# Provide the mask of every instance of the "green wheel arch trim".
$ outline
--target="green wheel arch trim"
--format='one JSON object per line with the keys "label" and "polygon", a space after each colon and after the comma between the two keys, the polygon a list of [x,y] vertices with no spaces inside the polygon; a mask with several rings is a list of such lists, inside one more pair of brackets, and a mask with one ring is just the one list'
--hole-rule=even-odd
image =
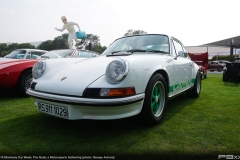
{"label": "green wheel arch trim", "polygon": [[[183,88],[189,86],[184,84],[188,83],[189,81],[193,84],[194,84],[196,79],[191,79],[191,80],[181,83],[178,84],[185,87],[181,87]],[[169,93],[173,92],[174,90],[174,85],[170,86],[169,87]]]}

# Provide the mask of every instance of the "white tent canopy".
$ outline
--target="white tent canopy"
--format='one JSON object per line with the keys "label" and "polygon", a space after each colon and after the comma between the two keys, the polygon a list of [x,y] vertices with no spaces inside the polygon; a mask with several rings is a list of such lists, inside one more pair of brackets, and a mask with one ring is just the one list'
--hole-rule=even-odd
{"label": "white tent canopy", "polygon": [[218,46],[185,46],[185,50],[186,48],[187,52],[194,53],[203,53],[208,52],[209,54],[214,53],[214,54],[221,53],[227,53],[225,54],[229,53],[230,55],[230,47]]}

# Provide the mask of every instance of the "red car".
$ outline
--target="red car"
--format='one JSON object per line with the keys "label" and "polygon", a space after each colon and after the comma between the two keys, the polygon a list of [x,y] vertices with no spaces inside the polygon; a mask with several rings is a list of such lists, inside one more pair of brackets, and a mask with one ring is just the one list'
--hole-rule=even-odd
{"label": "red car", "polygon": [[32,59],[24,60],[12,59],[0,58],[0,88],[10,88],[17,87],[17,91],[22,95],[26,95],[25,91],[30,85],[30,83],[32,79],[32,69],[33,65],[40,59]]}
{"label": "red car", "polygon": [[204,52],[206,53],[189,53],[189,56],[191,59],[193,61],[199,66],[201,71],[201,75],[202,79],[207,78],[208,62],[208,52]]}

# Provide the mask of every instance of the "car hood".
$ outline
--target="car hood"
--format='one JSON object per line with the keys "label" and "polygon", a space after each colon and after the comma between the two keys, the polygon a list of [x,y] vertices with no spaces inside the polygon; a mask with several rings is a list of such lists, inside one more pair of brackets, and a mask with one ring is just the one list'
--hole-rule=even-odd
{"label": "car hood", "polygon": [[[113,58],[107,58],[98,57],[94,58],[88,59],[83,58],[75,59],[68,59],[67,61],[64,59],[59,59],[56,61],[57,59],[48,59],[46,62],[46,70],[43,75],[43,76],[36,80],[33,81],[37,83],[35,87],[35,90],[45,92],[58,94],[78,96],[81,96],[84,89],[97,79],[105,74],[105,71],[108,64],[112,59]],[[55,62],[61,63],[65,63],[65,64],[58,67],[57,66],[56,64],[54,65]],[[50,68],[50,70],[47,69]]]}
{"label": "car hood", "polygon": [[38,61],[40,61],[35,59],[24,60],[10,59],[4,58],[0,58],[0,69],[11,66],[22,64],[33,64]]}

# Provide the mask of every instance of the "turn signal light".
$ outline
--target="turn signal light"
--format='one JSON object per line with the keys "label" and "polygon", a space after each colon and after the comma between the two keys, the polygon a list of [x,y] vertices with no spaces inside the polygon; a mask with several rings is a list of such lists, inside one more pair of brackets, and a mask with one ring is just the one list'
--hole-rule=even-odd
{"label": "turn signal light", "polygon": [[134,95],[136,94],[135,89],[134,87],[131,87],[127,88],[116,88],[106,89],[102,89],[100,95],[103,96],[110,96],[108,97],[113,96],[111,97],[116,96],[129,96]]}

